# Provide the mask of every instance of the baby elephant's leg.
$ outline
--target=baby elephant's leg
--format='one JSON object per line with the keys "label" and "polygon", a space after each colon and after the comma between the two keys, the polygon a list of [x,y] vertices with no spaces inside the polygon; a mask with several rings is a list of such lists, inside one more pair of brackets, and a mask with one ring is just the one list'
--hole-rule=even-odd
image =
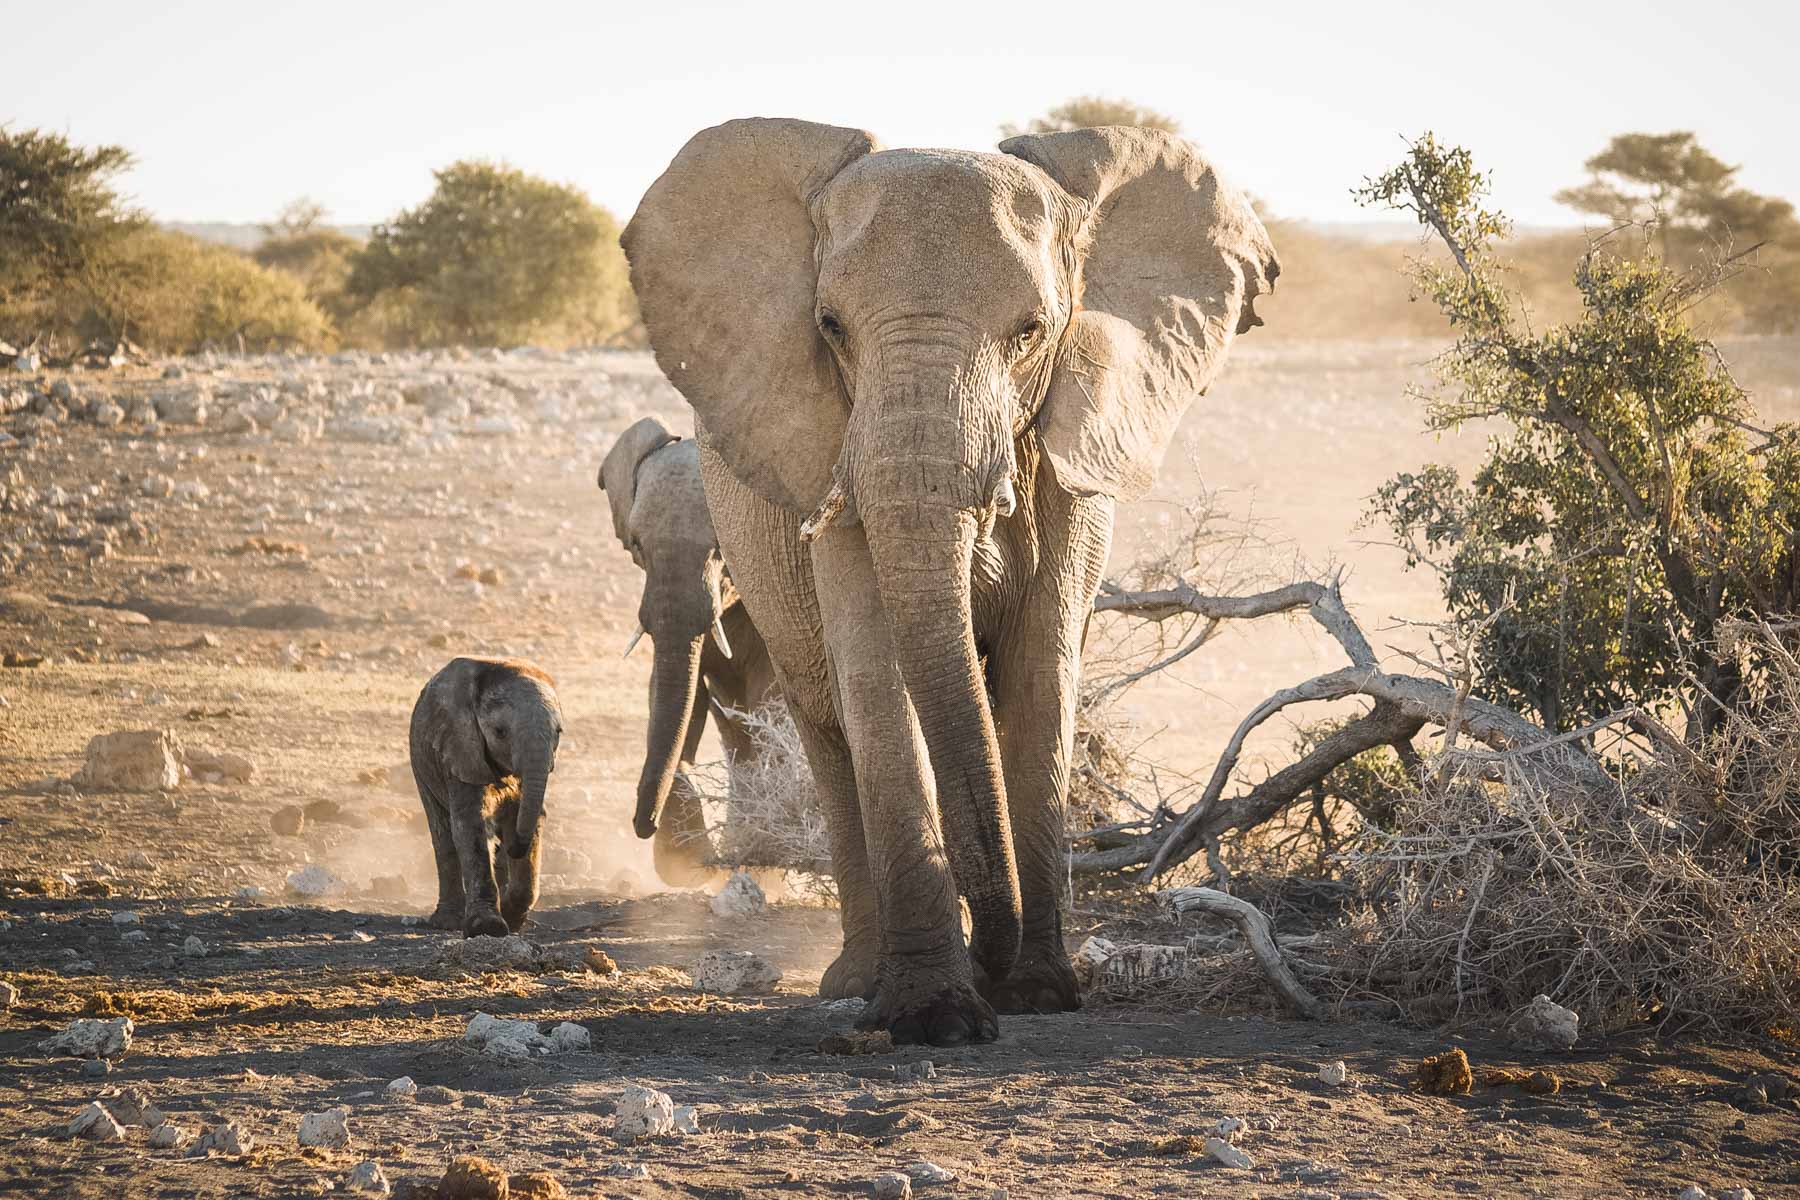
{"label": "baby elephant's leg", "polygon": [[438,879],[438,903],[427,922],[434,928],[454,930],[461,928],[464,905],[464,892],[457,852],[448,811],[441,802],[421,789],[421,799],[431,838]]}
{"label": "baby elephant's leg", "polygon": [[510,930],[517,933],[523,926],[527,915],[537,900],[541,849],[544,839],[541,833],[535,840],[528,855],[516,859],[504,850],[504,845],[516,843],[515,833],[519,806],[518,799],[509,799],[502,803],[496,814],[495,825],[501,836],[502,851],[495,856],[496,875],[500,893],[500,913]]}
{"label": "baby elephant's leg", "polygon": [[489,837],[483,817],[483,787],[454,780],[450,786],[450,823],[460,864],[465,902],[461,927],[466,936],[505,936],[509,931],[497,908],[497,895]]}

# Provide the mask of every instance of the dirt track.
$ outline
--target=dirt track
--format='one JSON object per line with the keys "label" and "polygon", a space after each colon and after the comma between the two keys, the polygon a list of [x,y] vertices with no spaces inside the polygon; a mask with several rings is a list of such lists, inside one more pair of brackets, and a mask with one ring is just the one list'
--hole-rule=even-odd
{"label": "dirt track", "polygon": [[[636,571],[613,541],[592,478],[607,437],[646,410],[682,415],[641,358],[513,356],[497,361],[353,363],[321,369],[267,362],[198,378],[223,395],[240,379],[406,382],[425,373],[482,381],[475,412],[431,426],[406,402],[381,442],[329,412],[323,438],[66,422],[0,452],[0,476],[44,501],[0,516],[0,652],[44,663],[0,673],[0,971],[22,994],[0,1027],[0,1194],[318,1197],[364,1157],[380,1159],[392,1179],[435,1177],[457,1152],[555,1172],[576,1196],[864,1195],[874,1174],[929,1158],[960,1176],[919,1194],[1042,1196],[1673,1196],[1686,1182],[1800,1196],[1800,1112],[1791,1104],[1743,1110],[1730,1097],[1748,1071],[1797,1068],[1795,1052],[1774,1042],[1716,1047],[1623,1036],[1550,1059],[1517,1050],[1477,1029],[1414,1030],[1369,1022],[1313,1025],[1260,1014],[1165,1014],[1112,1004],[1061,1017],[1005,1018],[997,1046],[847,1059],[817,1055],[817,1040],[853,1018],[810,997],[836,945],[835,914],[792,902],[752,920],[715,918],[698,896],[660,894],[626,815],[642,737],[645,660],[619,660],[636,598]],[[551,872],[533,941],[605,948],[626,969],[622,978],[506,972],[468,977],[437,961],[448,937],[404,922],[431,906],[428,843],[404,779],[405,721],[419,686],[450,653],[466,650],[531,656],[557,675],[570,730],[550,795]],[[1384,475],[1435,454],[1397,388],[1418,373],[1419,346],[1272,349],[1245,356],[1188,429],[1211,453],[1208,482],[1239,487],[1284,464],[1255,507],[1310,560],[1352,553],[1358,499]],[[1138,702],[1159,717],[1172,755],[1203,761],[1221,723],[1331,650],[1290,632],[1239,640]],[[93,734],[154,726],[255,762],[249,783],[188,783],[171,794],[89,793],[68,785]],[[147,1149],[140,1129],[121,1147],[65,1139],[80,1105],[116,1087],[142,1087],[183,1126],[239,1120],[257,1141],[243,1160]],[[1549,1065],[1566,1083],[1551,1099],[1479,1087],[1471,1097],[1427,1098],[1409,1088],[1413,1063],[1454,1043],[1482,1065]],[[103,1080],[34,1048],[104,990],[136,1014],[137,1044]],[[523,1064],[492,1059],[460,1041],[475,1011],[582,1023],[591,1050]],[[612,1103],[626,1082],[648,1083],[700,1108],[701,1133],[624,1148],[610,1139]],[[787,973],[774,998],[727,1001],[697,996],[680,970],[706,947],[761,950]],[[1384,558],[1356,551],[1365,623],[1430,605]],[[1070,929],[1177,942],[1180,934],[1137,902],[1080,902]],[[1254,1169],[1232,1172],[1169,1140],[1207,1132],[1221,1115],[1246,1118]],[[296,1147],[297,1114],[349,1104],[354,1141],[341,1152]],[[312,861],[351,885],[318,908],[282,896],[287,873]],[[1795,378],[1793,347],[1762,345],[1738,361],[1750,386]],[[300,837],[272,833],[268,818],[284,805],[319,806]],[[1120,554],[1153,534],[1156,505],[1125,514]],[[929,1057],[937,1078],[900,1085],[889,1067]],[[1317,1083],[1316,1066],[1342,1057],[1354,1087]],[[1791,383],[1775,383],[1769,415],[1800,406]],[[381,1092],[399,1074],[427,1090],[403,1102]],[[648,1164],[649,1182],[607,1175],[625,1163]],[[143,495],[151,474],[177,485],[166,499]],[[122,396],[168,388],[149,373]],[[1175,465],[1165,495],[1193,484]],[[486,405],[498,431],[475,435]]]}

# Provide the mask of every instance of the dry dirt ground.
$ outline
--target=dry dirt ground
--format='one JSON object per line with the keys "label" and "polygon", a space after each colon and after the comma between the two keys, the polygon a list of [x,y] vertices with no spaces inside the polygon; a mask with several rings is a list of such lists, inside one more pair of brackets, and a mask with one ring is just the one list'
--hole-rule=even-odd
{"label": "dry dirt ground", "polygon": [[[72,412],[103,390],[124,400],[205,386],[216,398],[206,426],[0,419],[24,444],[0,445],[0,646],[0,775],[0,974],[20,995],[0,1017],[0,1195],[305,1198],[339,1194],[353,1164],[375,1158],[393,1181],[436,1179],[454,1154],[482,1154],[514,1171],[551,1170],[575,1196],[867,1195],[874,1175],[929,1159],[957,1176],[918,1195],[1042,1197],[1675,1196],[1686,1184],[1800,1197],[1800,1108],[1734,1101],[1747,1073],[1797,1069],[1793,1049],[1761,1040],[1705,1044],[1637,1031],[1548,1056],[1517,1048],[1487,1027],[1291,1021],[1273,1010],[1185,1013],[1098,1003],[1075,1015],[1005,1018],[997,1045],[843,1058],[816,1049],[855,1015],[811,995],[836,946],[835,913],[794,900],[752,919],[715,917],[700,893],[661,893],[629,825],[648,656],[620,661],[636,606],[637,573],[613,539],[593,477],[609,437],[645,411],[684,414],[641,355],[522,355],[187,363],[185,379],[76,377]],[[428,842],[405,776],[406,720],[420,685],[449,655],[464,650],[527,655],[558,677],[569,730],[551,787],[547,889],[527,936],[547,948],[604,948],[624,972],[468,970],[442,960],[454,938],[415,923],[433,902]],[[1255,510],[1289,559],[1354,561],[1350,595],[1372,630],[1392,615],[1431,616],[1430,590],[1355,530],[1364,495],[1387,474],[1437,456],[1467,461],[1479,444],[1433,445],[1403,391],[1429,353],[1417,343],[1249,348],[1187,426],[1206,480]],[[1328,643],[1278,624],[1228,641],[1135,699],[1168,755],[1202,764],[1245,704],[1331,660]],[[253,761],[254,778],[144,794],[93,792],[73,783],[92,735],[149,727]],[[235,1120],[254,1138],[248,1154],[196,1157],[148,1147],[142,1128],[115,1145],[69,1139],[66,1127],[83,1104],[137,1087],[193,1132]],[[1482,1066],[1549,1067],[1566,1082],[1553,1098],[1479,1086],[1467,1097],[1426,1097],[1410,1086],[1418,1059],[1455,1045]],[[475,1012],[582,1024],[590,1048],[528,1062],[496,1059],[462,1041]],[[774,996],[730,999],[695,994],[682,969],[708,947],[758,950],[785,972]],[[103,1078],[37,1045],[83,1011],[132,1015],[137,1041]],[[699,1107],[700,1132],[623,1145],[611,1138],[614,1101],[633,1082]],[[1799,354],[1791,343],[1751,343],[1738,369],[1773,416],[1794,417]],[[1141,901],[1082,899],[1069,930],[1162,942],[1182,935]],[[1160,498],[1122,514],[1119,559],[1155,542],[1161,514],[1195,487],[1194,467],[1175,455]],[[1214,1164],[1187,1141],[1227,1115],[1247,1120],[1248,1170]],[[298,1116],[343,1103],[351,1110],[348,1148],[299,1148]],[[278,432],[222,432],[222,416],[264,386],[284,415]],[[283,893],[288,874],[310,862],[345,880],[343,892],[314,902]],[[274,833],[271,815],[296,804],[312,814],[298,836]],[[423,418],[433,387],[474,398]],[[930,1058],[935,1077],[903,1082],[893,1068]],[[1345,1060],[1350,1084],[1327,1088],[1317,1066]],[[406,1074],[422,1089],[411,1099],[388,1098],[385,1083]]]}

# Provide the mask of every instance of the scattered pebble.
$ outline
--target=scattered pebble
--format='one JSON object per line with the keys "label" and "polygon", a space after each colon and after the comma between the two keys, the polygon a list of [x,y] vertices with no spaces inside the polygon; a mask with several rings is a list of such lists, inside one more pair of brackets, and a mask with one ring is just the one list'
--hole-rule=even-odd
{"label": "scattered pebble", "polygon": [[419,1090],[418,1086],[410,1076],[402,1076],[389,1082],[385,1088],[386,1094],[392,1098],[412,1098],[416,1096]]}
{"label": "scattered pebble", "polygon": [[249,1151],[255,1143],[253,1139],[237,1122],[223,1122],[205,1133],[195,1142],[190,1154],[197,1157],[215,1153],[231,1156],[241,1156]]}
{"label": "scattered pebble", "polygon": [[65,1030],[38,1044],[44,1052],[85,1058],[96,1057],[110,1059],[124,1054],[131,1047],[135,1025],[129,1017],[119,1017],[110,1020],[79,1018],[71,1022]]}
{"label": "scattered pebble", "polygon": [[630,1142],[642,1137],[655,1137],[671,1133],[674,1128],[674,1105],[667,1093],[637,1085],[630,1085],[623,1091],[616,1108],[613,1135],[619,1141]]}
{"label": "scattered pebble", "polygon": [[1225,1140],[1216,1136],[1205,1139],[1204,1146],[1205,1152],[1218,1162],[1233,1169],[1248,1170],[1254,1167],[1255,1161],[1249,1154]]}
{"label": "scattered pebble", "polygon": [[188,1130],[171,1122],[166,1121],[151,1130],[148,1139],[148,1144],[151,1148],[162,1149],[178,1148],[187,1143],[191,1136]]}
{"label": "scattered pebble", "polygon": [[947,1184],[955,1181],[957,1177],[955,1173],[939,1165],[929,1161],[921,1161],[905,1167],[905,1173],[912,1182],[923,1185]]}
{"label": "scattered pebble", "polygon": [[1235,1143],[1247,1127],[1246,1122],[1239,1117],[1222,1117],[1215,1123],[1214,1132],[1217,1138],[1230,1143]]}
{"label": "scattered pebble", "polygon": [[1322,1065],[1318,1068],[1318,1079],[1327,1086],[1334,1087],[1342,1086],[1347,1080],[1347,1065],[1342,1061],[1337,1061]]}
{"label": "scattered pebble", "polygon": [[747,871],[739,870],[732,873],[718,893],[711,898],[710,906],[714,914],[725,917],[748,917],[762,914],[766,909],[766,897],[764,892]]}
{"label": "scattered pebble", "polygon": [[391,1187],[379,1162],[372,1160],[367,1160],[353,1167],[344,1181],[344,1190],[352,1194],[385,1197],[391,1195]]}
{"label": "scattered pebble", "polygon": [[0,1011],[9,1010],[17,1004],[20,993],[17,987],[10,982],[0,981]]}
{"label": "scattered pebble", "polygon": [[708,951],[702,955],[697,964],[691,969],[692,985],[697,991],[726,995],[750,995],[772,993],[782,977],[782,972],[756,954],[748,951]]}
{"label": "scattered pebble", "polygon": [[674,1132],[685,1134],[696,1134],[700,1132],[696,1106],[690,1105],[680,1105],[674,1107],[672,1111],[673,1128]]}
{"label": "scattered pebble", "polygon": [[1578,1038],[1579,1017],[1576,1012],[1557,1004],[1546,995],[1537,995],[1513,1025],[1514,1037],[1530,1044],[1565,1050],[1574,1046]]}
{"label": "scattered pebble", "polygon": [[349,1109],[343,1105],[319,1112],[306,1114],[300,1118],[298,1130],[299,1145],[329,1148],[340,1148],[346,1146],[351,1138],[348,1123]]}
{"label": "scattered pebble", "polygon": [[120,910],[113,913],[111,917],[112,924],[120,926],[133,926],[141,924],[142,918],[138,912],[131,910]]}
{"label": "scattered pebble", "polygon": [[202,958],[207,956],[208,950],[202,939],[197,935],[189,935],[182,944],[181,951],[185,957],[196,958]]}
{"label": "scattered pebble", "polygon": [[910,1200],[912,1193],[912,1181],[907,1175],[894,1172],[888,1172],[875,1176],[871,1185],[874,1200]]}
{"label": "scattered pebble", "polygon": [[348,887],[347,883],[327,869],[316,864],[310,864],[287,875],[286,884],[288,890],[305,898],[321,898],[344,892]]}

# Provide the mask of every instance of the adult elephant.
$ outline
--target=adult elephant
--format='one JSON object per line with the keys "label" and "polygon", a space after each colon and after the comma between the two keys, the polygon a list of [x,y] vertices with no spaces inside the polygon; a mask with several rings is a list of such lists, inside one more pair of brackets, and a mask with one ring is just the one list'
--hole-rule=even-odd
{"label": "adult elephant", "polygon": [[[829,817],[846,944],[823,978],[822,995],[870,997],[861,1022],[907,1042],[954,1044],[997,1036],[995,1011],[1061,1011],[1080,1004],[1061,932],[1064,814],[1083,630],[1109,549],[1114,501],[1145,492],[1181,414],[1218,372],[1234,336],[1259,323],[1250,306],[1280,269],[1252,207],[1186,141],[1154,130],[1107,128],[1009,138],[997,153],[881,149],[867,132],[792,120],[734,120],[695,135],[646,194],[622,239],[657,361],[695,409],[707,496],[726,561],[777,666]],[[968,901],[973,936],[965,946],[956,896]]]}

